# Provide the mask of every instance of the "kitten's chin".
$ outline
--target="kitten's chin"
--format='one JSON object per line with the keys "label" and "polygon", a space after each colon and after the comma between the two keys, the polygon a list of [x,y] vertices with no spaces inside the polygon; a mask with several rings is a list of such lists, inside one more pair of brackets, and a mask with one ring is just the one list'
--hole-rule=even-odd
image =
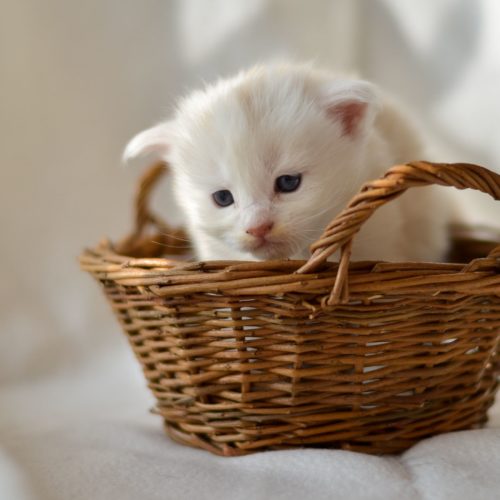
{"label": "kitten's chin", "polygon": [[291,257],[292,250],[289,246],[283,243],[272,243],[268,242],[256,248],[249,250],[249,253],[254,257],[259,260],[266,260],[285,259]]}

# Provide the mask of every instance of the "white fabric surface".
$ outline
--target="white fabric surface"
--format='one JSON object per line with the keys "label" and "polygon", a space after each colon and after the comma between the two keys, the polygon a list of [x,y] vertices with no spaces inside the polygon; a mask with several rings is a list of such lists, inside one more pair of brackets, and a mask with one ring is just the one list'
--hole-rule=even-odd
{"label": "white fabric surface", "polygon": [[[5,458],[0,455],[0,498],[20,500],[108,500],[115,497],[124,500],[242,499],[302,500],[306,498],[316,499],[445,500],[494,500],[500,492],[500,428],[460,432],[440,436],[421,442],[400,457],[378,457],[345,451],[307,450],[269,452],[234,458],[221,457],[174,443],[163,434],[160,418],[146,412],[153,402],[144,386],[142,375],[124,346],[110,356],[103,356],[62,380],[60,376],[35,384],[25,384],[2,394],[4,412],[0,428]],[[22,468],[16,469],[14,464],[22,464]],[[500,408],[494,412],[500,418]]]}
{"label": "white fabric surface", "polygon": [[[315,450],[265,453],[241,458],[220,458],[173,443],[164,436],[159,418],[146,412],[153,405],[141,374],[97,286],[77,269],[76,257],[84,246],[94,244],[102,236],[121,237],[129,227],[131,194],[138,171],[118,168],[122,147],[133,134],[161,118],[172,108],[174,97],[205,80],[234,71],[253,62],[285,56],[317,60],[321,65],[357,72],[372,79],[405,100],[433,142],[432,159],[473,161],[497,170],[500,165],[500,58],[499,3],[495,0],[236,0],[182,0],[165,2],[125,0],[88,0],[79,3],[62,0],[0,0],[0,144],[0,225],[2,237],[0,259],[0,500],[106,499],[267,498],[493,499],[500,498],[500,411],[497,406],[489,429],[445,435],[420,443],[401,457],[381,458],[345,452]],[[469,221],[500,225],[500,208],[482,196],[460,192]]]}

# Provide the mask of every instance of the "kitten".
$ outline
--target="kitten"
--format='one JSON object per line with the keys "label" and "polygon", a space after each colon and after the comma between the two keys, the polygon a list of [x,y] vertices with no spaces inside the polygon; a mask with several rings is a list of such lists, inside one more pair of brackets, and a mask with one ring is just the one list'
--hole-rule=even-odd
{"label": "kitten", "polygon": [[[124,154],[126,160],[145,153],[153,153],[169,162],[173,171],[175,197],[185,215],[189,232],[200,260],[238,259],[255,260],[309,257],[308,247],[359,189],[363,182],[377,178],[394,164],[421,159],[421,148],[415,132],[396,106],[388,101],[373,84],[360,80],[337,77],[309,66],[277,65],[256,67],[193,93],[180,102],[175,118],[144,131],[131,140]],[[441,260],[446,249],[445,208],[432,188],[411,190],[377,211],[355,238],[352,260]]]}

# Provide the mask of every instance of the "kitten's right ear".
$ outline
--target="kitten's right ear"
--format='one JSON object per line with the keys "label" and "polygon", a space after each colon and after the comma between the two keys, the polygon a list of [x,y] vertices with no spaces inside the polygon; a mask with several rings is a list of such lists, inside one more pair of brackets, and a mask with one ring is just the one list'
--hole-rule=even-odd
{"label": "kitten's right ear", "polygon": [[375,86],[368,82],[360,80],[346,80],[338,79],[329,83],[324,90],[323,105],[329,118],[340,125],[342,130],[342,135],[352,138],[360,138],[370,129],[380,106],[379,92]]}
{"label": "kitten's right ear", "polygon": [[163,122],[153,127],[145,130],[144,130],[131,139],[131,140],[127,145],[123,154],[123,162],[127,162],[134,158],[148,154],[153,154],[161,158],[165,158],[169,151],[172,126],[170,122]]}

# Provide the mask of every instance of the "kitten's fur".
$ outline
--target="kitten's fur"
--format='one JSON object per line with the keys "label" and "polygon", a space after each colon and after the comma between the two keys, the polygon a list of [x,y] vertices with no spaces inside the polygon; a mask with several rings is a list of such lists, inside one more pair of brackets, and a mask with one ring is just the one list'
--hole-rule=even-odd
{"label": "kitten's fur", "polygon": [[[377,178],[394,164],[422,158],[421,146],[407,120],[370,82],[336,77],[308,66],[279,65],[256,67],[194,93],[181,102],[174,120],[160,124],[137,135],[129,144],[125,152],[126,159],[148,152],[154,152],[169,162],[174,174],[175,196],[187,219],[187,225],[200,260],[236,259],[307,258],[309,245],[320,235],[327,224],[347,203],[365,181]],[[410,191],[382,208],[368,221],[356,237],[353,249],[353,260],[440,260],[446,248],[445,211],[433,189],[419,188]],[[296,192],[275,194],[274,183],[277,176],[302,174],[302,183]],[[212,193],[224,189],[231,190],[235,203],[222,209],[213,202]],[[248,229],[269,222],[274,224],[264,241],[247,233]]]}

